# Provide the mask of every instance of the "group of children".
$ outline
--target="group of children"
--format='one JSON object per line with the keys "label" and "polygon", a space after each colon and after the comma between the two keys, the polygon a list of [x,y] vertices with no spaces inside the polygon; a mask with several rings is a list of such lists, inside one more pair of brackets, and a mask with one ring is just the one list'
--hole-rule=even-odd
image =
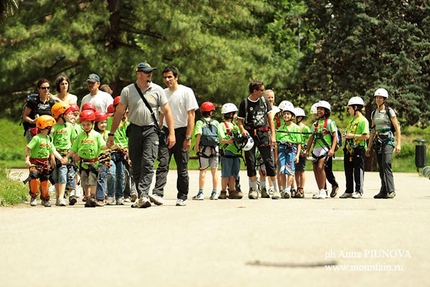
{"label": "group of children", "polygon": [[31,198],[30,203],[33,207],[37,205],[37,196],[40,190],[42,206],[50,207],[49,181],[53,182],[55,189],[57,206],[66,206],[66,190],[69,196],[69,205],[75,205],[79,195],[77,190],[80,186],[83,191],[83,198],[86,207],[102,206],[106,204],[124,205],[124,190],[129,168],[127,153],[128,140],[125,134],[128,123],[126,116],[115,134],[115,144],[110,151],[106,149],[106,139],[109,133],[108,128],[112,121],[112,115],[115,110],[115,105],[119,103],[119,96],[109,108],[110,114],[98,111],[93,104],[89,103],[84,104],[81,109],[76,105],[58,101],[51,109],[52,116],[44,115],[36,119],[36,125],[38,132],[27,145],[25,155],[25,163],[30,169],[29,185]]}
{"label": "group of children", "polygon": [[[25,163],[30,169],[30,184],[31,206],[37,205],[36,197],[40,189],[42,206],[50,206],[50,197],[48,189],[52,165],[52,179],[55,184],[57,206],[66,206],[65,193],[69,192],[69,204],[73,206],[76,202],[76,187],[79,181],[84,192],[85,206],[90,207],[108,204],[124,205],[125,174],[129,174],[130,166],[127,159],[127,138],[125,132],[128,124],[126,116],[115,134],[115,147],[108,151],[106,147],[106,140],[109,130],[110,115],[96,110],[91,104],[84,104],[80,110],[76,105],[59,102],[52,107],[52,116],[40,116],[35,123],[39,131],[26,146]],[[330,119],[331,107],[327,101],[320,101],[312,106],[311,111],[315,121],[311,127],[305,125],[303,121],[306,115],[303,109],[297,108],[289,101],[282,101],[278,107],[274,106],[270,112],[275,114],[276,144],[272,149],[277,169],[277,187],[266,188],[264,165],[260,165],[260,195],[264,198],[304,198],[306,160],[311,157],[318,190],[313,199],[322,199],[336,196],[339,188],[331,169],[331,160],[341,140],[346,140],[343,149],[346,180],[346,191],[339,198],[360,198],[363,194],[364,166],[364,157],[367,150],[367,140],[370,134],[368,121],[361,112],[365,102],[359,97],[352,97],[348,103],[348,111],[352,118],[345,131],[340,137],[335,122]],[[194,129],[195,149],[199,162],[199,189],[193,200],[204,200],[205,173],[209,167],[212,177],[212,189],[209,199],[240,199],[244,196],[240,186],[239,173],[243,151],[249,151],[254,144],[252,138],[243,136],[235,122],[238,110],[234,103],[225,103],[220,110],[224,120],[221,123],[212,118],[216,108],[212,102],[204,102],[200,107],[202,118],[197,121]],[[221,189],[218,194],[218,163],[221,163]],[[326,179],[332,184],[332,191],[328,195]],[[118,96],[109,111],[114,113],[114,106],[120,101]]]}

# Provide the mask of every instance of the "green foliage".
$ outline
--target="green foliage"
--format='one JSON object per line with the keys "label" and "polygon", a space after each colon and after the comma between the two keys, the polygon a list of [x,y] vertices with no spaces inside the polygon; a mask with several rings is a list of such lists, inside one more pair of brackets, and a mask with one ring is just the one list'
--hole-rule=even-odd
{"label": "green foliage", "polygon": [[347,103],[349,96],[363,96],[369,114],[372,109],[373,93],[379,86],[387,89],[390,95],[389,102],[397,111],[401,122],[411,125],[427,126],[430,122],[430,104],[428,100],[430,93],[428,76],[430,72],[430,40],[426,35],[430,27],[430,5],[425,1],[404,1],[400,3],[396,1],[352,1],[340,0],[327,2],[326,1],[307,1],[307,11],[305,15],[311,30],[315,32],[315,38],[314,48],[307,53],[302,62],[305,73],[301,87],[307,95],[311,95],[314,100],[322,98],[332,103],[334,107],[339,109]]}
{"label": "green foliage", "polygon": [[10,171],[4,166],[0,164],[0,186],[3,186],[0,190],[0,206],[15,205],[20,204],[28,199],[28,186],[21,183],[23,182],[10,179],[8,175]]}

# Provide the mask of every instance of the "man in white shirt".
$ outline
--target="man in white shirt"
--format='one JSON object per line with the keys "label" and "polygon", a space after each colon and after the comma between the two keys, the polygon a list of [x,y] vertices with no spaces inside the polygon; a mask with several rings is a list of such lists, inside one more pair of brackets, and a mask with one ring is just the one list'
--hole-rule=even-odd
{"label": "man in white shirt", "polygon": [[89,102],[95,106],[97,110],[97,111],[101,111],[107,113],[108,106],[112,104],[113,104],[113,99],[111,95],[107,93],[100,90],[99,91],[100,83],[100,77],[96,74],[90,74],[87,79],[87,83],[90,93],[83,97],[81,101],[81,108],[85,103]]}
{"label": "man in white shirt", "polygon": [[[166,67],[163,71],[163,75],[164,81],[167,87],[165,91],[172,114],[173,115],[176,141],[175,145],[169,149],[165,144],[160,143],[158,156],[159,164],[156,173],[156,183],[153,192],[153,198],[158,198],[162,199],[164,195],[164,187],[167,181],[167,176],[169,169],[169,163],[173,154],[176,162],[178,175],[177,180],[177,199],[182,200],[186,202],[189,190],[189,178],[188,171],[189,151],[191,144],[191,136],[194,128],[195,118],[195,110],[199,108],[196,98],[192,89],[178,83],[178,72],[176,68],[172,67]],[[167,131],[166,123],[163,123],[163,115],[160,113],[160,125],[163,125],[163,130]],[[162,200],[157,203],[162,205]]]}

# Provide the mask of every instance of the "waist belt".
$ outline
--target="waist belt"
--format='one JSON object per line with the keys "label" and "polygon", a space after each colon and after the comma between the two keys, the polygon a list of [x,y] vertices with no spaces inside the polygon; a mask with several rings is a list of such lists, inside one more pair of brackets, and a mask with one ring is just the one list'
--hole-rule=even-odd
{"label": "waist belt", "polygon": [[49,164],[49,160],[46,158],[30,158],[30,162],[33,164],[38,165],[47,165]]}
{"label": "waist belt", "polygon": [[92,158],[94,159],[81,159],[82,163],[87,164],[91,164],[96,162],[100,159],[96,158]]}

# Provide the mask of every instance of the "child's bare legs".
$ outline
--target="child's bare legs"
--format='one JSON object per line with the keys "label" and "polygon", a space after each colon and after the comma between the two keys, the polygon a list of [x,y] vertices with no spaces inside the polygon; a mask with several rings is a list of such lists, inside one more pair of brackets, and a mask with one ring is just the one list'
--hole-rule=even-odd
{"label": "child's bare legs", "polygon": [[279,174],[278,179],[278,181],[279,187],[281,191],[285,190],[286,186],[286,174]]}
{"label": "child's bare legs", "polygon": [[199,191],[203,191],[205,183],[206,169],[202,170],[200,170],[199,175]]}
{"label": "child's bare legs", "polygon": [[57,200],[57,205],[64,206],[65,206],[64,199],[66,184],[64,183],[55,183],[55,187]]}
{"label": "child's bare legs", "polygon": [[313,165],[313,167],[314,173],[318,188],[319,192],[312,197],[314,198],[325,198],[325,191],[326,175],[324,165],[325,158],[324,157],[320,159]]}

